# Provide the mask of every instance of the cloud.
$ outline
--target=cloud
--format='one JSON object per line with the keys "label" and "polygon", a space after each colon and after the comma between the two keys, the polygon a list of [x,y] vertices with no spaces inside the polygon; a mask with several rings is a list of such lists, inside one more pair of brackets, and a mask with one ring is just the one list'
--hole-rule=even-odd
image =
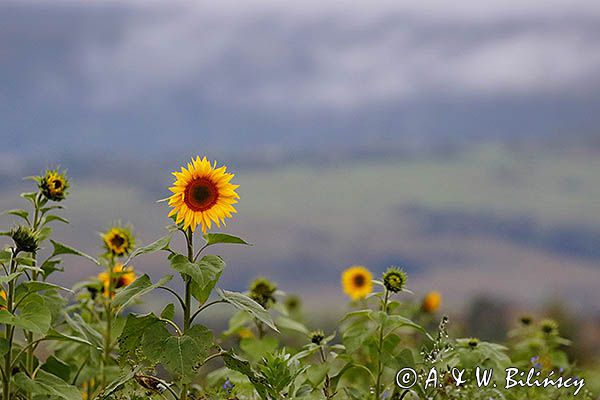
{"label": "cloud", "polygon": [[555,93],[571,95],[582,89],[598,88],[600,61],[600,4],[587,1],[498,0],[488,1],[461,0],[450,2],[440,0],[363,2],[278,1],[160,2],[131,1],[109,3],[128,10],[117,31],[108,36],[89,38],[77,48],[78,69],[85,83],[87,101],[95,108],[119,108],[151,99],[172,99],[184,94],[206,103],[293,110],[318,109],[344,110],[384,103],[410,101],[431,96],[495,96]]}

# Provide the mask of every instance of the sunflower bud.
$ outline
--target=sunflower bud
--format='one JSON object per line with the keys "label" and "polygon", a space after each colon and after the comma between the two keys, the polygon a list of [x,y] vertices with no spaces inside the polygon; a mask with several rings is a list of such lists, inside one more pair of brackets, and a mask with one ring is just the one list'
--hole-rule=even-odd
{"label": "sunflower bud", "polygon": [[392,292],[396,293],[402,291],[406,283],[407,277],[406,273],[402,270],[395,267],[391,267],[383,274],[383,282],[386,289]]}
{"label": "sunflower bud", "polygon": [[134,247],[135,239],[130,228],[118,226],[114,226],[105,233],[102,236],[106,250],[116,256],[121,256],[129,254]]}
{"label": "sunflower bud", "polygon": [[69,182],[65,172],[61,172],[57,169],[53,170],[46,170],[45,174],[38,179],[38,186],[41,192],[48,200],[57,201],[57,202],[62,200],[66,197],[69,186]]}
{"label": "sunflower bud", "polygon": [[470,338],[467,343],[470,349],[471,348],[476,348],[480,342],[479,339],[475,338]]}
{"label": "sunflower bud", "polygon": [[277,300],[273,297],[277,287],[265,278],[257,278],[251,285],[249,290],[250,292],[249,297],[254,300],[266,309],[270,307]]}
{"label": "sunflower bud", "polygon": [[14,242],[18,252],[35,252],[38,248],[40,239],[39,238],[39,233],[35,232],[31,228],[23,226],[19,226],[10,231],[10,235]]}
{"label": "sunflower bud", "polygon": [[285,306],[288,312],[293,313],[299,311],[301,307],[301,301],[299,297],[295,295],[290,295],[285,298],[284,303]]}
{"label": "sunflower bud", "polygon": [[318,330],[311,332],[309,335],[310,340],[313,344],[320,345],[324,339],[325,338],[324,333],[322,330]]}
{"label": "sunflower bud", "polygon": [[540,322],[540,328],[543,333],[547,335],[554,335],[558,334],[558,324],[555,320],[551,319],[545,319]]}
{"label": "sunflower bud", "polygon": [[520,323],[524,326],[530,326],[533,320],[531,316],[527,315],[524,315],[519,318]]}

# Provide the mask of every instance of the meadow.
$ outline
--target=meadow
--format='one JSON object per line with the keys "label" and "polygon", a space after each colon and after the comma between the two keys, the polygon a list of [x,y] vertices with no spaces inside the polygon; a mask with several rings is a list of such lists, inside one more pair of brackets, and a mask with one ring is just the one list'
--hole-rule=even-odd
{"label": "meadow", "polygon": [[[517,252],[549,253],[567,257],[569,249],[589,246],[589,238],[566,247],[552,246],[552,230],[575,223],[581,233],[595,228],[595,175],[581,165],[566,169],[557,158],[516,157],[486,148],[433,163],[412,159],[381,163],[361,162],[353,166],[290,166],[281,170],[229,173],[226,168],[199,157],[183,165],[166,181],[162,204],[149,201],[149,192],[98,185],[75,185],[61,169],[51,169],[27,182],[30,190],[8,203],[20,205],[6,212],[5,246],[0,258],[3,267],[0,321],[5,331],[0,346],[3,399],[274,399],[559,398],[596,398],[599,366],[592,356],[580,364],[570,348],[579,345],[563,335],[573,327],[533,310],[516,315],[501,344],[478,338],[463,329],[453,329],[454,298],[465,293],[435,286],[440,267],[424,264],[421,269],[391,262],[384,268],[361,265],[361,254],[382,253],[380,264],[397,254],[426,255],[428,243],[417,243],[427,236],[438,253],[428,260],[445,260],[446,271],[467,286],[469,282],[442,251],[456,243],[452,229],[458,229],[462,241],[473,240],[477,253],[486,257],[498,247],[478,248],[492,236]],[[289,254],[327,253],[330,249],[329,261],[342,267],[320,272],[318,266],[272,268]],[[532,255],[527,266],[519,265],[493,273],[492,267],[466,270],[479,286],[503,274],[506,287],[529,276],[506,275],[536,266]],[[239,260],[251,263],[261,256],[254,249],[274,254],[271,264],[245,271]],[[100,232],[89,229],[110,211],[127,217],[127,221],[104,222]],[[586,270],[595,253],[578,255],[581,262],[565,274]],[[320,324],[314,304],[337,298],[319,311],[328,312],[329,323]],[[477,367],[495,372],[488,384],[477,384]],[[544,221],[536,231],[513,222],[526,212],[530,223]],[[484,181],[494,183],[474,196],[467,188]],[[522,379],[511,386],[504,372],[523,371]],[[489,219],[456,226],[455,218],[464,222],[472,213]],[[222,329],[211,322],[216,314],[228,319]],[[76,246],[75,237],[82,243],[92,236],[96,246]],[[598,273],[592,269],[584,283],[591,286]],[[538,387],[531,378],[549,381],[548,387]],[[544,274],[562,274],[559,264]],[[302,286],[313,282],[312,291],[302,293]],[[517,249],[525,234],[527,250]],[[538,283],[548,279],[534,270]],[[223,223],[239,221],[230,231]],[[435,220],[426,223],[405,215]],[[311,293],[323,293],[310,301]],[[510,190],[511,202],[503,201]],[[154,224],[166,226],[161,233]],[[452,262],[465,264],[459,256]]]}

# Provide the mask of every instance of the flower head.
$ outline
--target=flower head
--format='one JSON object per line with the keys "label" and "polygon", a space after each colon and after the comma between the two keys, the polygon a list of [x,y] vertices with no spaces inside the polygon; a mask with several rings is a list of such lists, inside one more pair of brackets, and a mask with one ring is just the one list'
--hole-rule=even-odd
{"label": "flower head", "polygon": [[470,349],[471,348],[476,348],[479,344],[479,339],[475,338],[471,338],[469,339],[468,339],[467,343]]}
{"label": "flower head", "polygon": [[531,316],[529,315],[524,315],[519,318],[520,323],[524,326],[530,326],[533,320]]}
{"label": "flower head", "polygon": [[193,232],[199,224],[204,234],[211,227],[213,222],[220,227],[225,218],[229,218],[237,211],[233,206],[239,198],[235,190],[240,186],[229,183],[234,175],[226,172],[227,166],[216,168],[216,161],[213,165],[205,158],[197,157],[187,164],[187,169],[182,167],[180,172],[173,172],[176,180],[170,189],[174,194],[169,198],[168,203],[173,208],[168,217],[175,216],[176,224],[183,223],[184,230],[190,228]]}
{"label": "flower head", "polygon": [[65,172],[61,172],[57,169],[52,170],[46,170],[43,176],[36,178],[38,182],[38,186],[41,192],[48,200],[57,201],[57,202],[62,200],[66,197],[69,186],[69,182]]}
{"label": "flower head", "polygon": [[102,235],[105,247],[109,252],[117,256],[121,256],[129,254],[134,247],[135,239],[130,228],[118,226],[114,226]]}
{"label": "flower head", "polygon": [[324,332],[321,330],[315,330],[309,334],[310,341],[314,344],[319,345],[321,344],[325,337]]}
{"label": "flower head", "polygon": [[[111,274],[107,271],[98,274],[98,280],[102,283],[104,296],[113,297],[115,290],[127,286],[136,280],[137,277],[133,268],[129,267],[125,268],[118,262],[112,269]],[[111,276],[112,278],[112,284],[111,281]]]}
{"label": "flower head", "polygon": [[[6,293],[3,289],[0,289],[0,296],[6,303],[7,298]],[[5,305],[1,305],[0,308],[0,310],[6,310],[6,306]]]}
{"label": "flower head", "polygon": [[372,292],[372,274],[365,266],[352,266],[344,271],[341,278],[342,286],[345,293],[354,300],[363,299]]}
{"label": "flower head", "polygon": [[253,281],[249,289],[249,297],[254,300],[266,309],[276,302],[274,295],[278,287],[265,278],[260,277]]}
{"label": "flower head", "polygon": [[292,313],[297,311],[300,309],[301,305],[301,301],[299,297],[293,294],[288,296],[284,299],[284,304],[287,310]]}
{"label": "flower head", "polygon": [[555,320],[551,319],[545,319],[540,322],[540,328],[543,333],[547,335],[554,335],[558,334],[558,324]]}
{"label": "flower head", "polygon": [[255,337],[253,332],[250,329],[246,328],[241,328],[237,333],[239,339],[250,339]]}
{"label": "flower head", "polygon": [[10,230],[10,235],[14,242],[16,247],[17,251],[30,252],[34,252],[38,249],[40,240],[39,233],[26,226],[19,226]]}
{"label": "flower head", "polygon": [[440,307],[442,298],[440,293],[436,291],[430,291],[424,296],[422,303],[422,310],[427,313],[433,313],[437,311]]}
{"label": "flower head", "polygon": [[383,282],[386,289],[392,292],[397,293],[401,291],[404,287],[406,283],[407,279],[406,273],[402,270],[395,267],[389,267],[383,275]]}

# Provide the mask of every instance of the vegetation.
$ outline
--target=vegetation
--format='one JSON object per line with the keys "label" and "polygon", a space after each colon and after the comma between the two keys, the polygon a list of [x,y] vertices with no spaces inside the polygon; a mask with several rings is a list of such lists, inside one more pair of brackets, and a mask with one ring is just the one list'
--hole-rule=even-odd
{"label": "vegetation", "polygon": [[[0,319],[4,334],[0,341],[2,399],[162,399],[177,400],[224,399],[408,399],[571,398],[575,392],[581,398],[594,398],[584,383],[587,376],[563,350],[571,343],[560,336],[560,326],[550,318],[539,321],[524,316],[506,344],[487,343],[476,338],[452,338],[448,334],[449,317],[436,315],[442,300],[440,293],[431,292],[421,301],[415,301],[410,290],[410,278],[403,269],[391,266],[381,277],[376,277],[364,266],[351,266],[341,277],[342,288],[351,300],[351,309],[340,321],[335,333],[307,327],[299,298],[288,295],[267,278],[256,278],[244,293],[217,288],[226,263],[219,255],[208,254],[214,245],[250,246],[247,240],[225,233],[211,231],[233,216],[238,197],[231,172],[198,157],[178,172],[168,200],[173,222],[162,237],[147,245],[139,247],[132,228],[117,221],[100,236],[102,253],[95,258],[54,239],[52,225],[69,222],[59,214],[71,184],[63,171],[49,170],[35,179],[39,190],[22,194],[30,208],[7,211],[22,222],[3,233],[12,241],[0,254],[0,263],[3,268]],[[54,275],[62,273],[62,256],[76,256],[98,266],[98,275],[67,289],[51,282]],[[153,283],[147,274],[138,276],[134,266],[140,255],[162,253],[167,273]],[[569,379],[570,387],[515,385],[509,388],[507,375],[514,368],[540,378]],[[236,310],[225,332],[214,332],[201,322],[206,309],[227,306]],[[158,290],[169,294],[173,299],[159,311],[142,314],[130,312],[130,308]],[[494,372],[486,385],[478,385],[479,368]],[[181,293],[169,284],[174,279],[181,279],[184,289]]]}

